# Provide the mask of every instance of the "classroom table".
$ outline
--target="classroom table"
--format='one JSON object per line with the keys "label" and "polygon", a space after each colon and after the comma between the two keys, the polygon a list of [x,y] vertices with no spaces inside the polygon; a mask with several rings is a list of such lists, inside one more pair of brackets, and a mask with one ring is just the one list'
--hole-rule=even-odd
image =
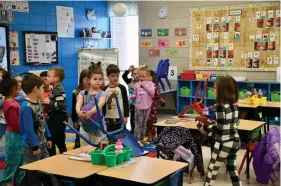
{"label": "classroom table", "polygon": [[89,145],[87,145],[85,146],[71,150],[67,151],[62,154],[67,155],[73,155],[71,156],[79,155],[82,151],[90,153],[91,152],[95,150],[96,148],[96,147]]}
{"label": "classroom table", "polygon": [[109,168],[101,171],[96,174],[98,175],[109,178],[108,177],[118,180],[125,181],[129,184],[130,183],[134,185],[152,185],[160,181],[178,171],[183,169],[189,165],[186,163],[179,162],[160,159],[155,158],[143,157],[139,157],[135,163],[129,166],[120,168]]}
{"label": "classroom table", "polygon": [[175,110],[175,114],[177,114],[177,89],[170,89],[172,90],[161,91],[160,94],[161,96],[169,94],[172,94],[173,95]]}
{"label": "classroom table", "polygon": [[262,111],[262,115],[265,120],[266,117],[267,129],[268,132],[269,128],[269,123],[270,117],[280,117],[280,102],[267,102],[266,104],[262,105],[260,105],[261,111]]}
{"label": "classroom table", "polygon": [[90,176],[94,174],[108,168],[105,166],[98,166],[94,165],[93,166],[91,162],[86,162],[73,160],[69,159],[70,155],[66,155],[60,154],[61,155],[57,155],[41,160],[28,164],[21,166],[20,169],[28,171],[31,170],[41,171],[47,173],[55,175],[60,176],[77,179],[82,179]]}
{"label": "classroom table", "polygon": [[[259,130],[264,124],[265,126],[265,122],[261,121],[257,121],[247,120],[240,119],[239,127],[239,131],[243,133],[243,140],[244,138],[247,145],[246,146],[246,155],[247,157],[246,162],[246,166],[247,180],[249,180],[250,176],[250,166],[249,147],[249,142],[256,138],[260,136]],[[180,121],[174,124],[166,124],[165,122],[166,120],[154,124],[155,127],[173,127],[177,126],[187,128],[193,130],[198,130],[195,122],[193,121]],[[194,118],[197,116],[195,115],[187,114],[184,119],[189,118]],[[174,117],[172,118],[176,118],[178,117]]]}
{"label": "classroom table", "polygon": [[245,104],[245,100],[238,100],[238,103],[237,104],[239,108],[239,112],[241,113],[242,112],[246,112],[252,114],[253,119],[257,121],[261,120],[260,119],[260,117],[258,113],[259,113],[259,105],[251,105]]}

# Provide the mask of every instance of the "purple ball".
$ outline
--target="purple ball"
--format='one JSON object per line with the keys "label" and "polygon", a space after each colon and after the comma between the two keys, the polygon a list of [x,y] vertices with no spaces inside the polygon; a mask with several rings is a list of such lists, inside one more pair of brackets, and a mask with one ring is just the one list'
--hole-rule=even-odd
{"label": "purple ball", "polygon": [[[95,108],[95,106],[91,104],[88,104],[84,106],[81,108],[81,111],[90,111],[94,106]],[[99,123],[98,118],[98,114],[96,113],[92,115],[91,119],[98,123]],[[85,123],[88,125],[95,125],[89,121],[89,120]]]}

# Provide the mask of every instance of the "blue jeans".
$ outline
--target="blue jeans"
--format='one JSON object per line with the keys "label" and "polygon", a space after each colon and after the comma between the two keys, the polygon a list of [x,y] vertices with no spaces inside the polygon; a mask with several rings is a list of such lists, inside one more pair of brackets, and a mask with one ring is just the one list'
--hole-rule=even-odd
{"label": "blue jeans", "polygon": [[40,152],[41,153],[37,155],[33,155],[33,149],[30,147],[25,148],[23,149],[25,162],[27,164],[38,161],[42,159],[48,158],[49,156],[49,154],[47,148],[47,144],[45,141],[43,144],[39,145]]}

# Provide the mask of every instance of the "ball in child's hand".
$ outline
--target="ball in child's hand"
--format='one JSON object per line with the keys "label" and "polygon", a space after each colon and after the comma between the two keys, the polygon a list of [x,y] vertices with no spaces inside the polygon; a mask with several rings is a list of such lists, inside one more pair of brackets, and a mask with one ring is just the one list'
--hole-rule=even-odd
{"label": "ball in child's hand", "polygon": [[[85,112],[89,111],[95,107],[95,106],[91,104],[88,104],[84,106],[81,108],[81,111],[85,111]],[[92,115],[91,119],[95,121],[95,122],[99,122],[98,119],[98,114],[96,113]],[[92,125],[92,123],[88,120],[87,119],[86,124]]]}

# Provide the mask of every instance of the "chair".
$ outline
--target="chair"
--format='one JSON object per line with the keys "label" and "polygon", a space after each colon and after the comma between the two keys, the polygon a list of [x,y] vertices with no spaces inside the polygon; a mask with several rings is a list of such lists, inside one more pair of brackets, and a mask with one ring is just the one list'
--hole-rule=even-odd
{"label": "chair", "polygon": [[164,76],[163,77],[166,81],[171,91],[172,87],[171,84],[168,78],[169,69],[170,63],[169,64],[169,59],[167,59],[164,61],[163,68],[163,74]]}
{"label": "chair", "polygon": [[[258,143],[250,143],[248,144],[249,146],[249,152],[251,153],[250,158],[250,163],[253,157],[252,151],[253,152],[257,144]],[[239,176],[243,168],[245,161],[247,157],[247,152],[245,152],[244,156],[241,163],[238,171],[238,174]],[[241,149],[246,150],[246,146],[242,146]]]}

